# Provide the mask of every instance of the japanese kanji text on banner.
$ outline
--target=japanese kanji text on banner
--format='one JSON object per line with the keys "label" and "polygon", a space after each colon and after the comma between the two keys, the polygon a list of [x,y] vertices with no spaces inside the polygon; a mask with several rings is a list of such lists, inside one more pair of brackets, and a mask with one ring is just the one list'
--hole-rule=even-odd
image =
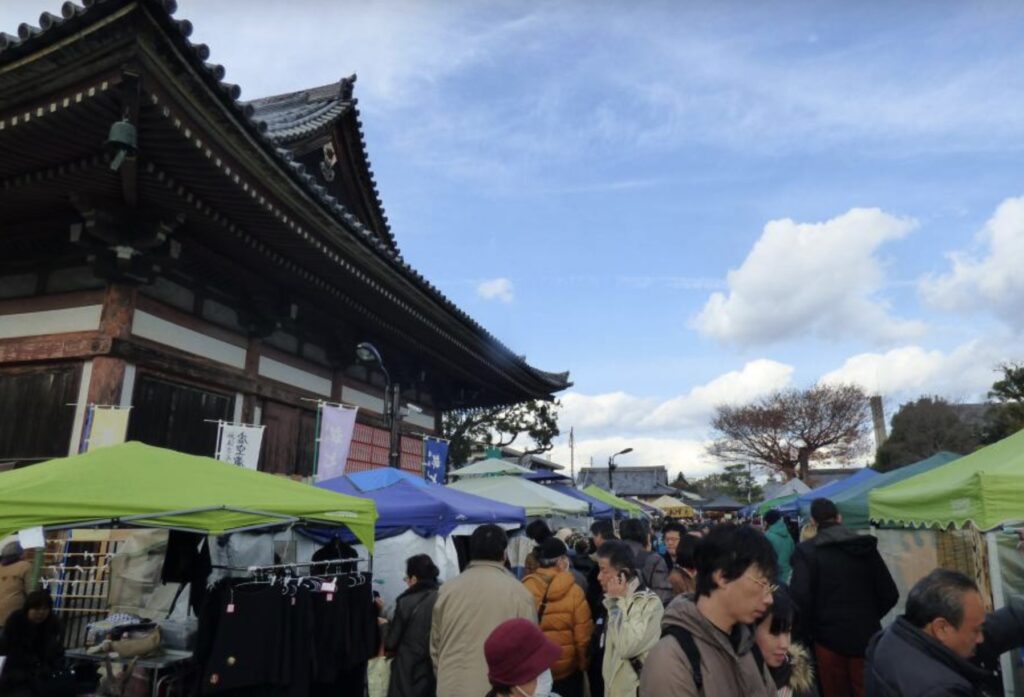
{"label": "japanese kanji text on banner", "polygon": [[258,465],[264,426],[256,426],[226,423],[220,423],[217,454],[216,459],[254,470],[258,469]]}

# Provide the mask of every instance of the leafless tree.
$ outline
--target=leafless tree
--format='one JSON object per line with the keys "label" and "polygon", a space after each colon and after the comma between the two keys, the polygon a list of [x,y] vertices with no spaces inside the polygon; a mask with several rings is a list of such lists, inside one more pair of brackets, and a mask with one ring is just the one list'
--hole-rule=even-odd
{"label": "leafless tree", "polygon": [[869,426],[868,397],[859,387],[848,385],[818,385],[805,390],[789,390],[773,393],[744,406],[719,405],[712,422],[716,440],[708,448],[708,453],[726,463],[759,465],[783,474],[788,479],[798,476],[806,480],[810,462],[828,459],[847,460],[867,451]]}

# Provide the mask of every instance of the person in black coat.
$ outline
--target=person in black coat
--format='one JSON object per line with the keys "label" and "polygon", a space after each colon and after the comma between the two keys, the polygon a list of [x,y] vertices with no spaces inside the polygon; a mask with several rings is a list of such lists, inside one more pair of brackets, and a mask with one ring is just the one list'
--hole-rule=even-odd
{"label": "person in black coat", "polygon": [[0,639],[0,654],[7,657],[0,679],[0,694],[14,696],[31,696],[61,694],[64,690],[53,679],[53,674],[62,668],[64,651],[61,639],[61,625],[53,611],[52,600],[48,592],[36,590],[28,594],[24,606],[9,616]]}
{"label": "person in black coat", "polygon": [[406,563],[406,582],[409,588],[397,598],[393,617],[384,644],[385,651],[393,657],[388,697],[433,697],[436,693],[436,682],[430,652],[430,639],[433,608],[438,596],[438,580],[439,570],[428,555],[420,554],[409,558]]}
{"label": "person in black coat", "polygon": [[998,693],[998,680],[995,670],[1001,653],[1024,645],[1024,599],[1012,598],[1006,607],[986,616],[983,600],[974,581],[962,573],[944,569],[936,569],[915,585],[908,595],[905,614],[887,629],[874,637],[867,651],[866,690],[869,697],[925,697],[933,695],[953,695],[969,697]]}
{"label": "person in black coat", "polygon": [[812,501],[811,514],[819,530],[816,537],[798,545],[791,559],[792,572],[790,591],[799,609],[801,624],[799,638],[812,642],[824,697],[863,696],[864,656],[871,637],[881,630],[881,620],[898,602],[899,592],[877,548],[877,539],[869,535],[859,535],[841,525],[842,520],[834,503],[826,498]]}

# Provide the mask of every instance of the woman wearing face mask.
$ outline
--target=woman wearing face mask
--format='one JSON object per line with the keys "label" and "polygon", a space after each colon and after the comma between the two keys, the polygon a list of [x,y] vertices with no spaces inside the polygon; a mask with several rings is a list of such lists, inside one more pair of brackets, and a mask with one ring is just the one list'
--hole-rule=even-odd
{"label": "woman wearing face mask", "polygon": [[792,642],[791,635],[795,613],[795,605],[784,588],[779,588],[773,595],[773,603],[769,613],[763,616],[757,625],[755,634],[756,646],[754,653],[759,663],[767,665],[777,688],[779,697],[818,697],[815,676],[809,653],[802,645]]}
{"label": "woman wearing face mask", "polygon": [[500,624],[490,635],[483,646],[488,668],[488,678],[492,689],[487,693],[487,697],[540,697],[550,693],[550,669],[561,655],[561,649],[554,643],[547,639],[535,623],[525,619],[513,619]]}

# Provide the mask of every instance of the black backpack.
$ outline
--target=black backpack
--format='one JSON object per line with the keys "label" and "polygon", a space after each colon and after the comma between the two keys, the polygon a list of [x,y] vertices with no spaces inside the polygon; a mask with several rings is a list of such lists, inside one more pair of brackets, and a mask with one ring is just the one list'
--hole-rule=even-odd
{"label": "black backpack", "polygon": [[691,668],[693,682],[698,695],[704,695],[700,652],[690,631],[677,625],[665,627],[661,637],[671,636],[675,639],[686,656]]}

